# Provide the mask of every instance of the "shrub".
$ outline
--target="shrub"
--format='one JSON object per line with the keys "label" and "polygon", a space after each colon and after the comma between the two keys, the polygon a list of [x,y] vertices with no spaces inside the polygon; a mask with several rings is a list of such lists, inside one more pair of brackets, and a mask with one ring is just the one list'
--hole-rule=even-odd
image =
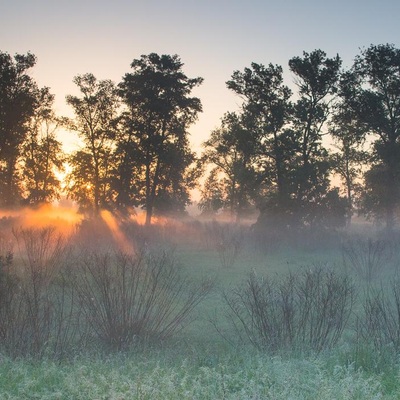
{"label": "shrub", "polygon": [[90,253],[83,256],[75,274],[75,284],[79,295],[81,306],[87,321],[97,338],[112,349],[120,350],[130,345],[137,339],[153,337],[163,339],[172,335],[184,326],[196,305],[204,299],[211,287],[209,282],[203,282],[199,285],[195,286],[182,276],[172,254],[166,251],[143,251],[133,255],[129,255],[121,253]]}
{"label": "shrub", "polygon": [[228,309],[228,315],[233,325],[240,334],[244,331],[245,335],[255,346],[273,351],[284,349],[290,350],[299,349],[310,349],[318,352],[326,348],[334,346],[340,338],[349,318],[354,301],[354,287],[348,276],[340,276],[335,273],[320,266],[316,266],[311,269],[305,269],[297,273],[292,273],[281,279],[275,279],[251,274],[245,283],[224,296]]}
{"label": "shrub", "polygon": [[379,289],[370,289],[366,294],[363,306],[363,315],[357,319],[356,330],[358,342],[362,345],[368,344],[372,346],[381,353],[386,348],[390,348],[398,352],[400,351],[400,282],[397,278],[390,286],[388,291],[384,292],[383,288]]}
{"label": "shrub", "polygon": [[343,262],[346,267],[352,270],[361,278],[369,284],[371,284],[373,280],[377,278],[391,260],[391,254],[390,247],[387,241],[369,239],[367,240],[362,240],[350,241],[342,246],[342,250]]}
{"label": "shrub", "polygon": [[3,260],[1,281],[3,298],[0,309],[1,317],[1,343],[5,351],[11,356],[29,355],[39,357],[49,353],[60,356],[65,352],[71,333],[73,297],[73,288],[69,289],[59,277],[64,264],[65,242],[61,235],[57,234],[54,228],[44,228],[40,229],[20,229],[13,232],[17,242],[18,250],[14,259],[10,256]]}

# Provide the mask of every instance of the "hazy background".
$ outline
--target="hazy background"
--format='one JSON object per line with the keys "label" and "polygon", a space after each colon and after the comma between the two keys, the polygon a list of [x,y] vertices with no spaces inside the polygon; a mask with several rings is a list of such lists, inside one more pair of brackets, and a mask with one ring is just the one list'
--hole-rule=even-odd
{"label": "hazy background", "polygon": [[[91,0],[46,1],[24,0],[1,0],[0,5],[0,50],[11,54],[33,52],[38,58],[38,63],[31,72],[40,86],[49,86],[56,97],[55,107],[57,114],[71,116],[71,111],[65,103],[65,95],[79,93],[72,82],[74,75],[91,72],[99,79],[111,79],[118,83],[124,74],[128,72],[133,59],[152,52],[172,54],[178,54],[185,65],[184,70],[189,77],[203,76],[204,84],[194,92],[202,101],[204,110],[197,124],[191,128],[191,139],[196,151],[217,125],[224,112],[235,109],[241,101],[224,86],[234,70],[241,70],[252,62],[281,64],[286,72],[286,84],[292,85],[292,79],[287,68],[288,59],[321,47],[330,57],[338,53],[342,56],[344,68],[350,66],[359,49],[373,44],[390,43],[400,47],[400,2],[395,0],[365,1],[352,0],[331,2],[323,2],[315,0],[244,1],[232,0],[176,0],[170,1],[132,0],[97,1]],[[77,142],[76,135],[63,132],[61,138],[67,151]]]}

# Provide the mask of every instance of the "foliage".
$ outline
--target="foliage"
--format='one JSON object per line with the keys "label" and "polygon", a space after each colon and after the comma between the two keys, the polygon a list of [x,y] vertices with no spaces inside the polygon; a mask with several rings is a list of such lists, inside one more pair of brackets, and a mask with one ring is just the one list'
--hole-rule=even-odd
{"label": "foliage", "polygon": [[366,182],[368,200],[364,201],[364,210],[375,215],[384,215],[387,229],[393,229],[396,209],[400,198],[399,186],[400,170],[399,160],[400,150],[400,100],[400,50],[395,48],[394,45],[387,44],[385,45],[373,45],[363,50],[356,58],[352,69],[343,75],[341,82],[341,96],[350,115],[354,122],[365,137],[371,137],[373,141],[374,159],[370,175]]}
{"label": "foliage", "polygon": [[52,109],[55,96],[50,93],[48,88],[44,88],[39,91],[38,98],[38,104],[31,119],[28,130],[27,136],[22,146],[23,180],[25,192],[25,202],[32,205],[36,205],[45,202],[50,202],[60,198],[61,187],[60,183],[55,174],[56,171],[63,171],[63,163],[65,159],[62,149],[61,143],[56,139],[56,131],[65,121],[61,118],[57,118]]}
{"label": "foliage", "polygon": [[365,139],[363,138],[362,129],[357,125],[343,102],[339,102],[336,106],[334,112],[329,128],[329,132],[333,138],[335,151],[330,154],[330,160],[333,170],[340,178],[342,185],[342,190],[345,194],[347,199],[347,207],[346,214],[348,227],[350,225],[355,206],[357,205],[362,189],[361,181],[363,170],[370,159],[370,154],[364,150]]}
{"label": "foliage", "polygon": [[[204,192],[200,205],[203,211],[216,211],[222,207],[229,210],[232,216],[236,215],[238,221],[243,216],[245,209],[249,207],[254,197],[253,193],[255,180],[254,157],[254,150],[255,140],[253,132],[246,125],[246,121],[240,116],[234,113],[227,113],[222,120],[220,128],[213,131],[210,138],[203,145],[205,149],[202,158],[205,163],[210,164],[214,167],[210,173],[207,181],[208,185],[219,184],[220,189],[208,188],[208,192]],[[221,181],[216,182],[218,173],[222,175]],[[218,198],[214,197],[219,189],[221,193]],[[221,204],[217,207],[219,201]],[[211,208],[207,209],[206,206]]]}
{"label": "foliage", "polygon": [[69,123],[70,128],[78,133],[84,143],[84,148],[73,153],[68,160],[72,168],[69,174],[67,188],[69,196],[78,202],[84,211],[98,215],[100,207],[107,207],[110,188],[110,171],[112,166],[117,110],[119,104],[115,85],[109,80],[98,81],[93,74],[77,75],[73,80],[80,90],[82,97],[70,95],[66,97],[67,103],[73,108],[75,115],[75,120]]}
{"label": "foliage", "polygon": [[292,93],[288,87],[283,84],[283,69],[279,66],[270,64],[266,67],[261,64],[252,63],[250,68],[245,68],[243,72],[235,71],[227,84],[228,88],[244,98],[243,109],[243,114],[239,119],[243,120],[246,128],[244,132],[246,136],[238,129],[232,131],[232,135],[236,135],[237,144],[233,147],[237,151],[241,151],[249,167],[256,167],[255,171],[248,171],[256,174],[256,179],[248,173],[242,176],[242,181],[249,185],[247,192],[256,202],[261,212],[268,208],[274,209],[274,213],[279,214],[283,220],[286,213],[289,193],[286,173],[291,151],[288,146],[287,129],[292,112],[292,105],[289,99]]}
{"label": "foliage", "polygon": [[12,58],[8,53],[0,52],[0,170],[0,203],[4,206],[12,206],[17,205],[21,197],[20,177],[17,165],[21,151],[21,146],[25,139],[28,129],[27,124],[33,115],[39,99],[37,97],[38,88],[35,82],[28,74],[28,70],[36,64],[36,58],[32,53],[22,54],[17,54]]}
{"label": "foliage", "polygon": [[[260,64],[252,63],[251,68],[245,68],[243,72],[235,71],[226,85],[244,99],[241,115],[226,114],[221,129],[213,132],[210,139],[205,144],[205,159],[213,164],[223,175],[227,181],[224,197],[230,202],[231,209],[240,208],[240,203],[252,198],[260,212],[258,225],[271,224],[283,232],[288,228],[301,229],[305,226],[330,228],[340,226],[346,211],[337,192],[330,189],[329,177],[332,167],[327,150],[322,146],[323,129],[330,116],[337,89],[341,63],[339,56],[329,59],[323,51],[316,50],[311,53],[304,52],[302,57],[294,57],[289,62],[290,69],[295,75],[295,81],[298,87],[299,100],[294,103],[290,100],[292,93],[283,83],[283,71],[281,67],[270,64],[266,67]],[[324,217],[328,209],[333,210],[328,218]],[[331,217],[338,216],[338,221]]]}
{"label": "foliage", "polygon": [[330,165],[327,158],[327,152],[322,144],[323,128],[331,113],[331,105],[337,89],[341,63],[340,57],[328,58],[322,50],[316,50],[310,53],[303,52],[303,57],[294,57],[289,62],[290,69],[295,75],[295,81],[299,90],[299,100],[295,103],[294,108],[292,127],[292,135],[294,150],[294,156],[291,162],[291,192],[294,196],[293,212],[294,224],[299,223],[313,224],[319,213],[319,209],[324,203],[324,198],[329,190],[329,179]]}
{"label": "foliage", "polygon": [[[122,120],[124,128],[123,135],[124,147],[119,147],[118,151],[122,154],[122,160],[127,163],[134,161],[135,170],[125,166],[119,171],[124,174],[118,178],[130,182],[134,178],[141,189],[138,192],[140,205],[146,209],[146,225],[150,224],[154,210],[164,207],[181,210],[189,201],[188,191],[193,185],[194,170],[190,172],[190,167],[195,160],[194,153],[189,149],[188,133],[187,129],[197,118],[198,113],[202,111],[201,102],[197,97],[190,97],[191,91],[202,82],[202,78],[188,78],[182,71],[183,64],[177,55],[160,55],[152,53],[133,60],[131,66],[134,72],[126,74],[119,86],[121,96],[126,107],[126,111]],[[135,154],[135,160],[131,159],[124,154],[129,151]],[[138,176],[131,176],[134,170]]]}

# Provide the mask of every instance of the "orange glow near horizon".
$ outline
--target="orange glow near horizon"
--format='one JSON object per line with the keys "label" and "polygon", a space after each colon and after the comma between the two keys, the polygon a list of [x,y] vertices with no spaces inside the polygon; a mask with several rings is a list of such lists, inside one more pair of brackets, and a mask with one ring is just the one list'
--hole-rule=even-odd
{"label": "orange glow near horizon", "polygon": [[83,219],[83,216],[79,214],[76,207],[50,204],[46,204],[36,208],[25,208],[17,210],[8,210],[4,209],[0,210],[0,218],[15,218],[17,224],[24,228],[42,228],[48,226],[53,226],[62,233],[70,233],[73,228]]}

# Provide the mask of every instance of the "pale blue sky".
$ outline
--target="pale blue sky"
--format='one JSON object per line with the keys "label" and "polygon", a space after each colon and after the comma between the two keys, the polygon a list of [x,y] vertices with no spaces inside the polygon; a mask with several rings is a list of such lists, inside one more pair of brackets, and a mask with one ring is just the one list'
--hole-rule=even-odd
{"label": "pale blue sky", "polygon": [[[150,52],[178,54],[184,63],[184,70],[189,77],[202,76],[205,80],[201,88],[194,93],[201,98],[204,110],[198,122],[191,130],[192,142],[196,148],[209,136],[211,130],[217,127],[224,112],[235,109],[241,101],[224,86],[234,70],[249,66],[251,62],[281,64],[285,70],[286,83],[293,87],[292,78],[287,68],[289,58],[320,48],[333,57],[337,52],[343,58],[344,66],[350,66],[353,58],[361,48],[371,44],[392,43],[400,48],[400,2],[392,0],[368,1],[351,0],[330,2],[311,0],[251,1],[226,0],[202,1],[116,0],[112,1],[74,0],[63,1],[51,0],[0,0],[0,50],[11,54],[32,51],[38,58],[38,63],[31,72],[41,86],[49,86],[56,97],[57,113],[64,115],[71,115],[65,100],[65,95],[76,93],[72,80],[75,75],[90,72],[100,79],[108,78],[118,82],[125,73],[129,71],[132,60]],[[71,135],[70,142],[76,140]]]}

